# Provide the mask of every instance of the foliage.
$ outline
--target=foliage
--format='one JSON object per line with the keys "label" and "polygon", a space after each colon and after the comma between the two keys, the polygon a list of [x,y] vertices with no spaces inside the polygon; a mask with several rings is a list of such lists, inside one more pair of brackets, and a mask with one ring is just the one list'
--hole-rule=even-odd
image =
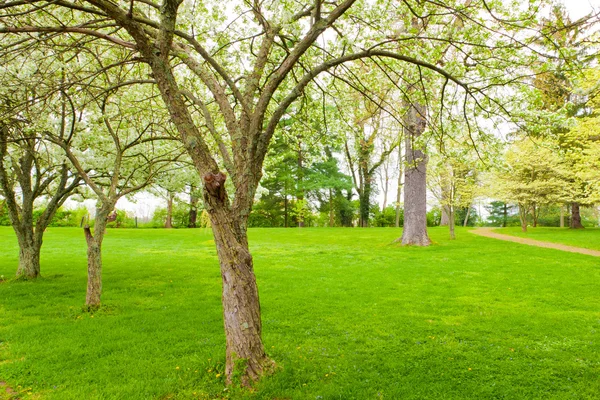
{"label": "foliage", "polygon": [[[172,215],[172,222],[173,228],[187,228],[189,224],[189,204],[185,202],[179,201],[175,201],[173,206]],[[155,228],[164,228],[167,215],[167,209],[164,207],[159,207],[155,209],[151,219],[152,220],[148,223],[148,227]]]}
{"label": "foliage", "polygon": [[[373,226],[378,227],[395,227],[396,221],[396,210],[395,206],[388,206],[380,212],[377,206],[374,215],[373,222]],[[404,217],[402,208],[400,208],[400,226],[402,226]]]}

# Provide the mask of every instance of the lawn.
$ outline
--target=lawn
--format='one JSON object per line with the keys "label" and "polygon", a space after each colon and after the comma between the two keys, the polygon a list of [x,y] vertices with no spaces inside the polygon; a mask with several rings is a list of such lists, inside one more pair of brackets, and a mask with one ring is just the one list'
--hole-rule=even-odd
{"label": "lawn", "polygon": [[528,227],[527,232],[522,232],[520,227],[509,227],[507,228],[500,228],[493,231],[495,232],[515,236],[556,243],[596,250],[600,250],[600,228],[571,229],[567,228],[539,227],[536,228]]}
{"label": "lawn", "polygon": [[[396,229],[254,229],[249,232],[262,303],[265,347],[281,368],[276,374],[265,379],[251,392],[223,386],[224,340],[220,302],[220,276],[211,232],[204,230],[109,230],[105,241],[103,309],[92,315],[80,312],[85,298],[85,244],[81,230],[58,227],[47,231],[42,258],[42,278],[34,282],[6,282],[0,284],[0,381],[6,381],[26,399],[360,399],[600,399],[600,263],[597,258],[488,239],[457,229],[457,241],[447,240],[447,228],[430,229],[435,245],[427,248],[401,248],[391,243],[400,233]],[[0,227],[0,275],[11,276],[15,273],[18,251],[12,230]],[[597,235],[597,231],[586,230],[584,234]]]}

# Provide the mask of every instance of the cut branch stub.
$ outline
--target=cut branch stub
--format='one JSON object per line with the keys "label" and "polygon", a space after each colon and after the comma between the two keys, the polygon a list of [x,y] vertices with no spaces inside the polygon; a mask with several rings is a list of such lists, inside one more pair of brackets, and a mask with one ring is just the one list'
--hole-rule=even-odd
{"label": "cut branch stub", "polygon": [[226,174],[222,172],[215,173],[217,174],[209,173],[205,174],[203,178],[204,182],[204,196],[207,204],[211,204],[215,202],[221,203],[221,204],[225,202],[226,196],[225,186]]}

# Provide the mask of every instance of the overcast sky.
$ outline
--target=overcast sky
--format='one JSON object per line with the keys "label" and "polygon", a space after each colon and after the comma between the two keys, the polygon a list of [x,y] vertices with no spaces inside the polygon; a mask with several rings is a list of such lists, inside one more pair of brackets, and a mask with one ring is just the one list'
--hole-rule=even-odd
{"label": "overcast sky", "polygon": [[577,19],[582,17],[588,14],[593,11],[597,12],[600,11],[600,0],[561,0],[569,12],[572,19]]}

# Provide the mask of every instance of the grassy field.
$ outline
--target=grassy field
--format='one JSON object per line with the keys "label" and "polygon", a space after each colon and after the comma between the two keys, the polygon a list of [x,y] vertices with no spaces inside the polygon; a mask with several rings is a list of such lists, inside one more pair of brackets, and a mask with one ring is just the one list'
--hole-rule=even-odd
{"label": "grassy field", "polygon": [[528,227],[528,232],[522,232],[520,227],[509,227],[507,228],[501,228],[494,230],[496,232],[521,237],[544,241],[597,250],[600,250],[600,228],[571,229],[567,228],[538,227],[536,228]]}
{"label": "grassy field", "polygon": [[[600,398],[600,266],[598,258],[482,238],[459,228],[456,241],[448,241],[446,228],[431,229],[430,234],[436,244],[428,248],[400,248],[390,242],[400,234],[396,229],[252,229],[250,235],[262,303],[265,346],[281,368],[276,374],[263,380],[251,393],[223,386],[224,342],[220,301],[220,276],[211,233],[204,230],[110,230],[105,241],[103,309],[92,315],[80,312],[85,298],[85,243],[80,229],[56,228],[47,231],[42,258],[42,279],[35,282],[5,282],[0,284],[0,381],[5,381],[25,399],[209,399],[596,399]],[[11,276],[15,273],[18,251],[13,232],[0,227],[0,275]],[[583,234],[597,237],[598,231],[586,230]]]}

